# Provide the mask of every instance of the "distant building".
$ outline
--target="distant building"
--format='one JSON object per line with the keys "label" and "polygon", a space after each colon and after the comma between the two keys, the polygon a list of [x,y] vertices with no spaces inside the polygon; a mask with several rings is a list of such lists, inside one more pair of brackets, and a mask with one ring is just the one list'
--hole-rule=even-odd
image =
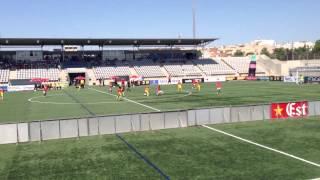
{"label": "distant building", "polygon": [[268,52],[273,53],[274,49],[277,48],[283,48],[288,49],[304,47],[313,48],[315,43],[314,42],[304,41],[300,41],[288,43],[278,43],[274,40],[254,40],[254,41],[247,43],[243,44],[231,45],[226,45],[219,47],[206,48],[205,50],[202,50],[204,56],[217,57],[222,57],[233,56],[238,50],[243,52],[245,56],[248,55],[255,54],[260,55],[262,49],[267,48]]}
{"label": "distant building", "polygon": [[298,42],[293,42],[287,43],[289,42],[284,43],[280,43],[276,45],[276,48],[293,49],[304,47],[307,47],[312,49],[313,48],[315,44],[314,42],[306,41],[296,41]]}

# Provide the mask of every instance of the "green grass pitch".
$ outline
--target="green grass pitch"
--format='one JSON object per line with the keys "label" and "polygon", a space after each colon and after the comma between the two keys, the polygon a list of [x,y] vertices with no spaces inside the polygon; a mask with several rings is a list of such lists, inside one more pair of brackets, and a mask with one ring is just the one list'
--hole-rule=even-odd
{"label": "green grass pitch", "polygon": [[[4,101],[0,103],[0,123],[13,122],[25,122],[29,121],[61,118],[84,117],[95,115],[102,115],[174,110],[206,107],[264,103],[275,101],[319,100],[320,85],[306,85],[300,86],[278,82],[227,82],[223,83],[223,92],[221,96],[216,95],[215,88],[213,83],[202,84],[201,92],[188,93],[191,89],[190,85],[184,85],[184,93],[177,93],[174,85],[161,87],[166,93],[162,96],[155,96],[154,87],[151,88],[151,97],[143,96],[143,87],[136,87],[125,95],[129,100],[117,101],[114,95],[106,94],[108,87],[96,87],[88,88],[79,91],[73,88],[68,88],[61,91],[50,91],[48,97],[43,97],[41,92],[31,92],[7,93]],[[320,168],[287,156],[250,144],[200,126],[187,128],[122,134],[123,138],[172,179],[310,179],[320,177]],[[0,179],[160,179],[164,179],[156,170],[146,163],[115,135],[107,135],[103,136],[85,137],[78,139],[70,139],[18,144],[0,145]],[[282,151],[315,163],[320,164],[320,125],[319,117],[281,121],[263,121],[229,124],[212,125],[212,127],[278,150]]]}
{"label": "green grass pitch", "polygon": [[[157,166],[172,179],[266,179],[310,179],[320,177],[320,168],[278,153],[264,149],[216,132],[200,126],[177,129],[171,129],[148,132],[128,133],[121,135],[142,154]],[[104,136],[87,137],[76,139],[57,140],[13,145],[0,145],[0,179],[120,179],[163,179],[157,172],[138,157],[120,140],[114,135],[106,135]],[[276,121],[263,121],[229,124],[211,125],[215,128],[291,154],[316,163],[320,163],[320,121],[318,116],[312,118]]]}
{"label": "green grass pitch", "polygon": [[[223,106],[247,104],[266,103],[274,101],[314,100],[319,100],[320,85],[306,85],[298,86],[295,84],[288,84],[281,82],[253,82],[239,81],[235,82],[227,82],[223,83],[223,88],[221,97],[216,95],[214,83],[203,83],[201,92],[194,92],[190,95],[187,91],[191,91],[191,85],[184,85],[185,92],[181,93],[176,93],[176,85],[162,86],[165,94],[161,96],[155,96],[155,87],[151,87],[151,96],[147,97],[143,95],[143,87],[132,88],[131,91],[126,93],[126,98],[142,104],[140,105],[124,100],[118,102],[114,96],[98,92],[99,91],[107,92],[107,87],[92,87],[93,89],[87,88],[79,91],[71,87],[61,91],[50,91],[48,97],[43,97],[41,92],[28,92],[6,93],[4,101],[0,102],[0,123],[17,122],[25,122],[39,120],[93,116],[91,114],[99,115],[122,114],[144,112],[151,112],[157,109],[163,111],[219,106]],[[91,113],[84,109],[84,105]],[[117,90],[114,88],[114,95]],[[153,107],[154,109],[145,106]]]}

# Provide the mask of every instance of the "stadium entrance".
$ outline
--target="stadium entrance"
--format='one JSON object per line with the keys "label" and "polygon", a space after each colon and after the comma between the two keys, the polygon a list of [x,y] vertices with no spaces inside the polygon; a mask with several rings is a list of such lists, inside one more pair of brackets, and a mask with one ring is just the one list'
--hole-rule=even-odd
{"label": "stadium entrance", "polygon": [[85,73],[68,73],[69,77],[69,86],[74,86],[76,85],[78,80],[81,78],[83,78],[84,81],[85,79]]}

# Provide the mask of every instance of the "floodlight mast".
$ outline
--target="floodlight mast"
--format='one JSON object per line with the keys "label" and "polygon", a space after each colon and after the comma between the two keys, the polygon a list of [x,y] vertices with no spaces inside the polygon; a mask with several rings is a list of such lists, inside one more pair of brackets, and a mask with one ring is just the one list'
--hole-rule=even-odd
{"label": "floodlight mast", "polygon": [[193,39],[197,38],[196,37],[196,0],[192,0],[192,10],[193,24]]}

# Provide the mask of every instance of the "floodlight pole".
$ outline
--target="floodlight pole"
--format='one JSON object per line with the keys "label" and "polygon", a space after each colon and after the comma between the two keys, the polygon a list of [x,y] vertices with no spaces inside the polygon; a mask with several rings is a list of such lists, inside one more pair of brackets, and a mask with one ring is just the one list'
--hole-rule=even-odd
{"label": "floodlight pole", "polygon": [[192,15],[193,19],[193,39],[197,38],[196,37],[196,0],[192,0],[192,13],[193,17]]}

